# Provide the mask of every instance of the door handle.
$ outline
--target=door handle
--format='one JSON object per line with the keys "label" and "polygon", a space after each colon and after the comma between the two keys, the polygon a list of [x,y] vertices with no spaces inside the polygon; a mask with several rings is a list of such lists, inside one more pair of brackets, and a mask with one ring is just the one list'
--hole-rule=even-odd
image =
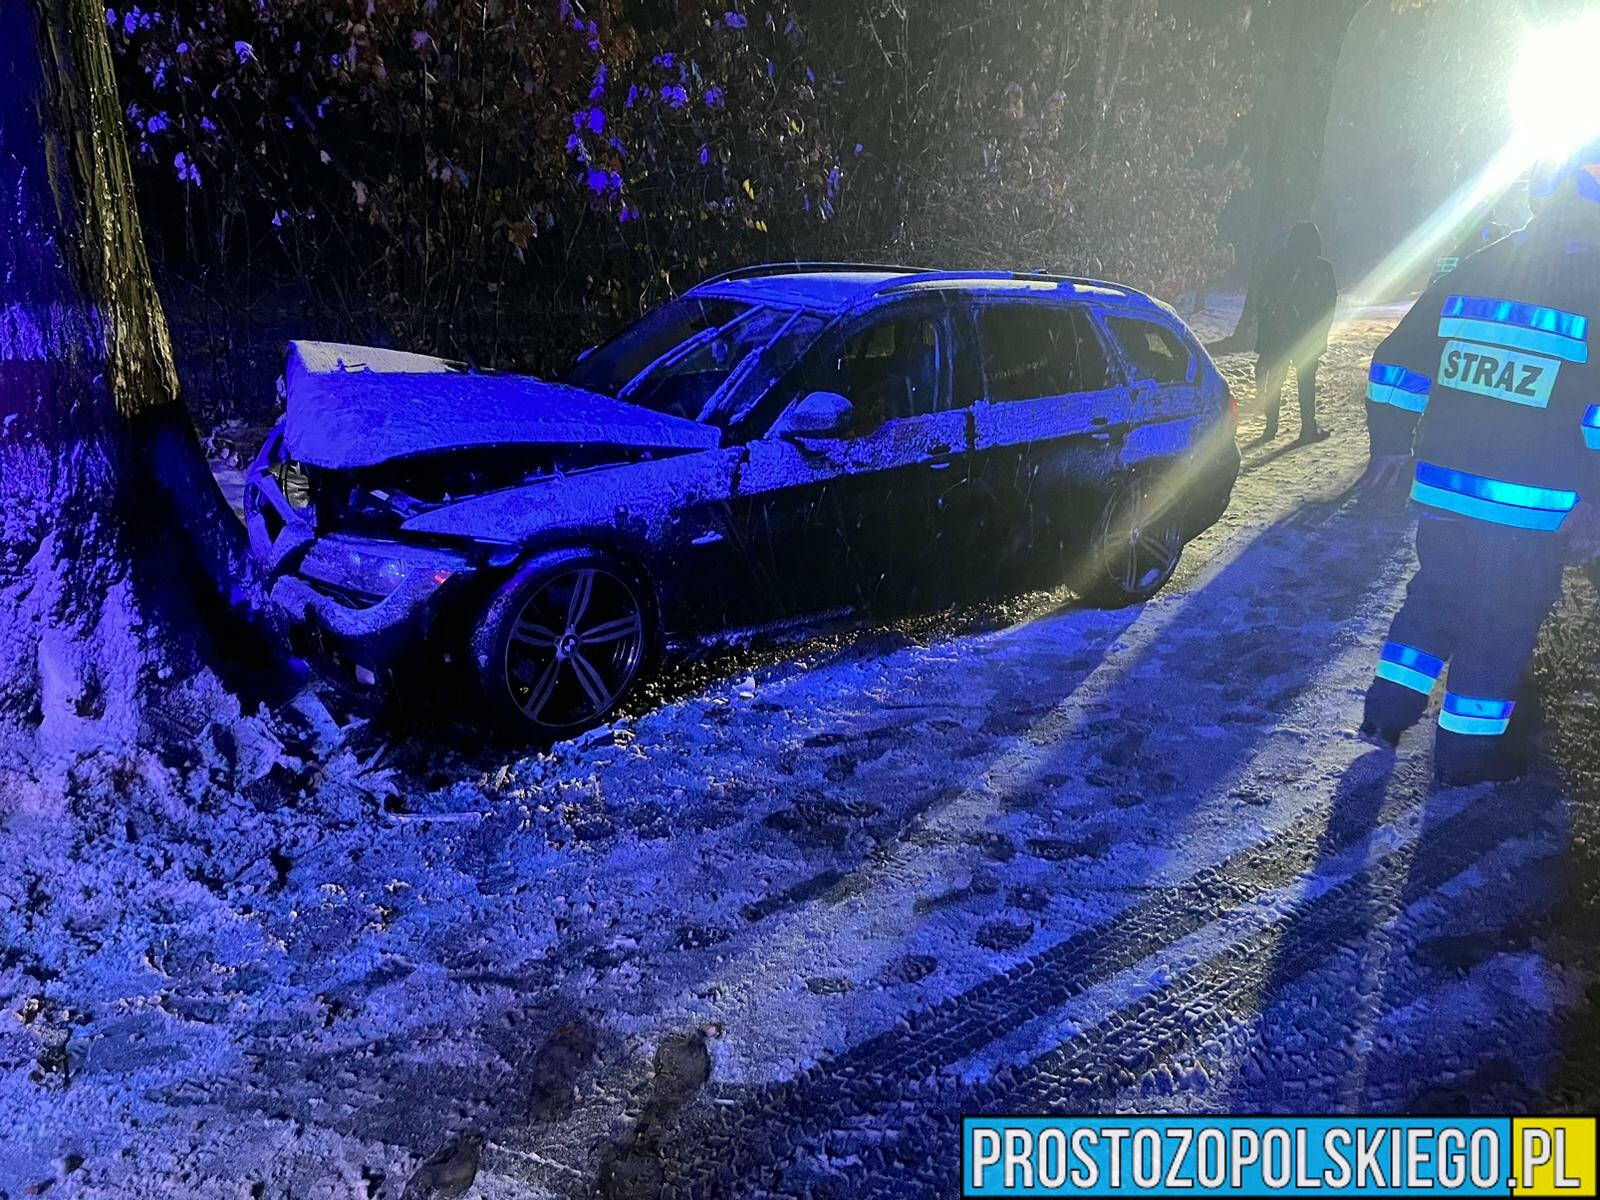
{"label": "door handle", "polygon": [[1097,426],[1104,426],[1109,424],[1110,417],[1103,415],[1091,416],[1091,424]]}

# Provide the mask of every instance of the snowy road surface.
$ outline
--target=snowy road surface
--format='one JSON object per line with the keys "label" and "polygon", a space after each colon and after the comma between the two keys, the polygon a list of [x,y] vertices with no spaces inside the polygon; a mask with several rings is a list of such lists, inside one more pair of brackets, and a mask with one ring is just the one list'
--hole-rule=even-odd
{"label": "snowy road surface", "polygon": [[[1230,514],[1190,549],[1175,585],[1143,609],[1092,613],[1041,598],[1008,614],[910,626],[713,666],[651,710],[542,756],[378,749],[370,731],[338,732],[313,705],[297,720],[242,719],[205,730],[192,763],[81,764],[64,815],[41,799],[0,797],[0,1114],[0,1196],[57,1180],[52,1196],[119,1197],[933,1196],[955,1194],[960,1113],[983,1111],[1503,1111],[1560,1104],[1593,944],[1561,919],[1571,809],[1548,769],[1516,786],[1432,792],[1426,727],[1387,756],[1349,735],[1411,556],[1403,513],[1359,504],[1346,493],[1366,458],[1360,389],[1370,350],[1398,314],[1380,310],[1344,320],[1322,373],[1331,441],[1316,447],[1251,446]],[[1243,358],[1223,362],[1242,399],[1252,394]]]}

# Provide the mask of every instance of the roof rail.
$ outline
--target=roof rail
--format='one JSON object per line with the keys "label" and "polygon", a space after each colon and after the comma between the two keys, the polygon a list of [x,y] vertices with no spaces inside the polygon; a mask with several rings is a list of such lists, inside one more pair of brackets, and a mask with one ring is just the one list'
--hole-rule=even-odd
{"label": "roof rail", "polygon": [[1087,278],[1053,274],[1041,271],[966,270],[962,271],[928,271],[904,278],[884,281],[870,289],[869,295],[877,295],[926,283],[973,281],[1034,281],[1078,287],[1107,289],[1132,297],[1140,297],[1144,294],[1126,285]]}
{"label": "roof rail", "polygon": [[1111,291],[1133,300],[1150,300],[1144,293],[1125,285],[1087,278],[1054,274],[1041,270],[1018,271],[983,269],[943,270],[895,265],[826,261],[796,261],[758,264],[726,271],[703,281],[695,287],[705,287],[731,281],[817,271],[889,273],[892,277],[867,285],[851,303],[852,307],[894,292],[932,283],[975,283],[1009,281],[1033,281],[1073,288],[1096,288]]}
{"label": "roof rail", "polygon": [[884,281],[875,285],[867,292],[870,296],[902,288],[927,283],[973,281],[990,281],[1009,280],[1020,277],[1016,272],[996,270],[944,270],[940,271],[922,271],[908,277]]}
{"label": "roof rail", "polygon": [[809,271],[859,271],[892,272],[910,275],[928,273],[926,268],[871,263],[797,260],[792,262],[777,262],[751,265],[730,270],[701,281],[700,286],[740,279]]}

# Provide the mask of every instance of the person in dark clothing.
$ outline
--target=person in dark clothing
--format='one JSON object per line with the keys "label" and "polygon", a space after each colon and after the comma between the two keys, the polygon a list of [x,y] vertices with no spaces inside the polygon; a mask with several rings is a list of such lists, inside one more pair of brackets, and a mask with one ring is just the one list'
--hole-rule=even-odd
{"label": "person in dark clothing", "polygon": [[1366,699],[1362,736],[1389,746],[1424,715],[1442,682],[1445,690],[1435,738],[1434,769],[1439,780],[1451,786],[1516,777],[1527,766],[1512,716],[1541,625],[1559,595],[1564,564],[1591,560],[1600,549],[1600,362],[1587,335],[1600,319],[1600,149],[1598,142],[1536,180],[1539,213],[1527,228],[1477,251],[1423,295],[1375,354],[1369,374],[1367,417],[1373,458],[1366,487],[1377,492],[1408,474],[1419,521],[1416,543],[1419,566],[1391,628]]}
{"label": "person in dark clothing", "polygon": [[1268,418],[1263,440],[1277,437],[1282,400],[1280,395],[1292,362],[1297,376],[1301,417],[1301,442],[1319,441],[1327,436],[1316,424],[1316,378],[1322,355],[1326,352],[1337,298],[1337,285],[1332,265],[1322,257],[1321,235],[1313,222],[1294,225],[1284,249],[1274,254],[1264,269],[1258,288],[1257,385]]}

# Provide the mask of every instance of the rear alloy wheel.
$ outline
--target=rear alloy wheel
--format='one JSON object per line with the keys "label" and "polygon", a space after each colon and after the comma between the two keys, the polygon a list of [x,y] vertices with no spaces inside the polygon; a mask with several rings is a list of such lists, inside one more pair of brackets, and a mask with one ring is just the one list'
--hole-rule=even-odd
{"label": "rear alloy wheel", "polygon": [[1076,573],[1072,588],[1087,602],[1104,607],[1120,607],[1150,599],[1170,580],[1180,560],[1184,544],[1184,525],[1181,501],[1177,496],[1160,496],[1144,478],[1134,475],[1125,477],[1105,500],[1083,568]]}
{"label": "rear alloy wheel", "polygon": [[485,693],[505,722],[545,737],[559,737],[601,722],[613,712],[638,679],[651,645],[651,625],[644,587],[624,569],[595,554],[573,550],[544,556],[525,567],[491,602],[473,638],[473,653]]}

